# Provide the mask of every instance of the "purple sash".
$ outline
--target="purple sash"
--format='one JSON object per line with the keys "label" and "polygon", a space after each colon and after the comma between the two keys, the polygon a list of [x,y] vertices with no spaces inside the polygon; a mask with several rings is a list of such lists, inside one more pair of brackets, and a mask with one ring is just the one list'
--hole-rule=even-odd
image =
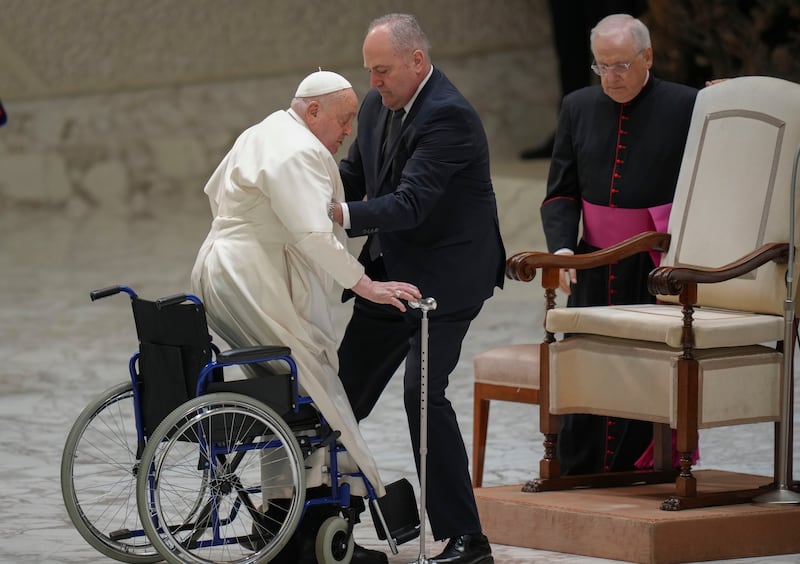
{"label": "purple sash", "polygon": [[[583,199],[582,203],[583,213],[583,239],[592,246],[603,249],[623,241],[628,238],[647,231],[653,231],[666,232],[672,203],[648,208],[635,209],[603,206],[589,203]],[[651,250],[650,255],[656,267],[660,264],[661,254]]]}

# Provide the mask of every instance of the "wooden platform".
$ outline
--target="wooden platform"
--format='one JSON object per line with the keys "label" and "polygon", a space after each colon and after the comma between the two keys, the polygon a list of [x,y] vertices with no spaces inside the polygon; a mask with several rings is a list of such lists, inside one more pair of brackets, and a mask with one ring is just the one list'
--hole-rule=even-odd
{"label": "wooden platform", "polygon": [[[672,484],[644,485],[630,487],[531,493],[522,493],[519,485],[478,488],[475,492],[484,532],[493,543],[612,559],[653,564],[688,562],[800,553],[800,505],[747,504],[676,511],[662,511],[659,504],[673,492]],[[696,472],[699,491],[757,488],[769,482],[771,478],[728,472],[707,470]]]}

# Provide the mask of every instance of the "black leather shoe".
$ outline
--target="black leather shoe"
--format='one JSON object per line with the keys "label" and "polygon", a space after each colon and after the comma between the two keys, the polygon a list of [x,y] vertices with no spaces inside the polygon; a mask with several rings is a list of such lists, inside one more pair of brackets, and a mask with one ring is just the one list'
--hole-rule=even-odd
{"label": "black leather shoe", "polygon": [[380,551],[368,549],[357,544],[354,545],[354,551],[350,563],[353,564],[388,564],[388,558],[386,554]]}
{"label": "black leather shoe", "polygon": [[472,535],[463,535],[451,538],[442,553],[427,562],[431,564],[493,564],[494,560],[491,554],[491,548],[488,540],[486,536],[482,534],[474,534]]}

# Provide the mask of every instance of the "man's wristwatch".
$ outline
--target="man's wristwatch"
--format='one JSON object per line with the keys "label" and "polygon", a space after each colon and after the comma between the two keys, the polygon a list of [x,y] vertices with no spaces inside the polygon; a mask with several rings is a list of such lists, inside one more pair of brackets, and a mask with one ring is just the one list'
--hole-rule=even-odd
{"label": "man's wristwatch", "polygon": [[333,220],[334,208],[334,202],[330,201],[327,205],[327,214],[329,218],[329,219]]}

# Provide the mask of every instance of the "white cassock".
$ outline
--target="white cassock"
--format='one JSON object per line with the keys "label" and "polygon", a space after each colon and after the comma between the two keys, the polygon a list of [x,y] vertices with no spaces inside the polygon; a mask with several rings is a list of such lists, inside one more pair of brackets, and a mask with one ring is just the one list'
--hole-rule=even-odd
{"label": "white cassock", "polygon": [[[209,197],[213,218],[212,227],[198,254],[192,273],[192,291],[204,301],[210,326],[231,346],[288,345],[296,362],[302,392],[310,396],[333,430],[341,431],[340,439],[353,461],[339,459],[345,470],[352,470],[354,461],[367,477],[380,497],[385,491],[373,457],[361,434],[338,374],[337,338],[329,308],[329,295],[336,289],[335,283],[350,289],[361,277],[364,269],[345,247],[346,233],[327,217],[327,202],[344,200],[344,192],[335,158],[292,110],[278,111],[243,132],[210,178],[204,190]],[[307,487],[329,482],[319,469],[307,472]],[[367,495],[359,480],[351,480],[353,494]],[[325,456],[321,449],[311,456]]]}

